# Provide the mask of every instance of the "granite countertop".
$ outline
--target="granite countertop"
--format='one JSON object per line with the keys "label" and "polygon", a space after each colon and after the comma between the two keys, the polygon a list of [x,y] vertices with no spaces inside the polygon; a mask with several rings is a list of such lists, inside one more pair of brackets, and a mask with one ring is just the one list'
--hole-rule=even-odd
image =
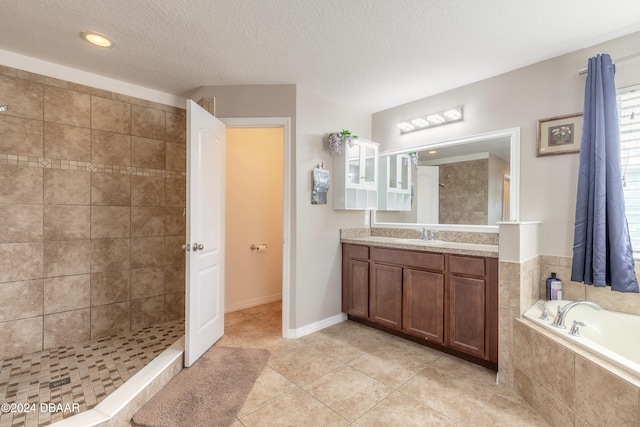
{"label": "granite countertop", "polygon": [[470,243],[439,241],[432,243],[424,243],[416,239],[406,239],[395,237],[373,236],[349,237],[343,236],[340,243],[346,243],[393,248],[455,254],[498,258],[498,245]]}

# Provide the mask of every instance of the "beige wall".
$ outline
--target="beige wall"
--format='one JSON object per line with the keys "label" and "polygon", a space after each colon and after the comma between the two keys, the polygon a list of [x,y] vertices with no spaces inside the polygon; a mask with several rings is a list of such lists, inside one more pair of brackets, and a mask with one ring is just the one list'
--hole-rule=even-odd
{"label": "beige wall", "polygon": [[[278,300],[282,297],[283,188],[284,174],[284,130],[280,128],[226,128],[226,193],[225,206],[227,218],[225,236],[225,312],[233,311]],[[269,247],[266,252],[260,252],[249,249],[252,244],[258,245],[264,243]]]}
{"label": "beige wall", "polygon": [[[637,53],[640,42],[640,32],[591,47],[437,95],[373,114],[372,138],[381,144],[381,151],[408,147],[501,129],[516,127],[521,127],[521,171],[520,220],[541,220],[541,253],[547,255],[572,255],[573,227],[579,158],[577,154],[560,155],[536,158],[537,120],[582,111],[583,107],[585,76],[578,76],[578,70],[586,66],[588,58],[600,53],[609,53],[614,59]],[[464,106],[464,121],[448,125],[400,136],[397,130],[397,123],[406,119],[459,105]],[[636,60],[617,65],[616,84],[620,87],[640,83],[640,61]]]}
{"label": "beige wall", "polygon": [[334,210],[332,202],[334,188],[329,190],[327,205],[311,205],[312,172],[315,165],[321,162],[334,174],[332,157],[327,148],[327,135],[331,132],[347,129],[362,138],[370,139],[371,115],[342,104],[302,86],[297,86],[297,102],[296,169],[297,220],[296,253],[297,272],[296,277],[296,315],[298,327],[306,325],[341,314],[341,249],[339,232],[341,228],[363,227],[364,223],[364,211],[354,211]]}
{"label": "beige wall", "polygon": [[0,358],[94,339],[184,317],[184,254],[180,247],[185,235],[183,211],[185,204],[185,110],[0,66],[0,90],[2,102],[10,105],[9,110],[0,114],[0,271]]}

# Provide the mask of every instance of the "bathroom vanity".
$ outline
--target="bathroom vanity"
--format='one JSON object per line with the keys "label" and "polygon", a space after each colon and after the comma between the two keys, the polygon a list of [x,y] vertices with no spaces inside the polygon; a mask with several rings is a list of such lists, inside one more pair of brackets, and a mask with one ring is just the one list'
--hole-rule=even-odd
{"label": "bathroom vanity", "polygon": [[424,243],[414,239],[397,239],[386,237],[365,237],[361,238],[342,239],[343,262],[342,309],[350,319],[423,344],[497,370],[498,354],[498,260],[492,246],[444,242]]}

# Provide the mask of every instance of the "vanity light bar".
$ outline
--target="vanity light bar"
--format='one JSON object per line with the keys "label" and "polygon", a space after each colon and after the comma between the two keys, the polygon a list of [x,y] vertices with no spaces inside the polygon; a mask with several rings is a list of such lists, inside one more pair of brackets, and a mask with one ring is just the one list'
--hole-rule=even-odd
{"label": "vanity light bar", "polygon": [[408,121],[404,121],[398,124],[398,128],[401,134],[420,130],[461,120],[463,119],[463,112],[462,107],[457,107],[457,108],[446,110],[436,113],[416,118]]}

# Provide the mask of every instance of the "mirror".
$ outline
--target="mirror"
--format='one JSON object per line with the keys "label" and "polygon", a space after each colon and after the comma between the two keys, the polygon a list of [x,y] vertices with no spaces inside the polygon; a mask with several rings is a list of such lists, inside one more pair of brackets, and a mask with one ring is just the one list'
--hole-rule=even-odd
{"label": "mirror", "polygon": [[[432,226],[440,230],[477,231],[497,231],[497,222],[519,219],[519,152],[520,128],[492,132],[380,153],[380,166],[378,210],[373,212],[373,226],[383,227],[394,226]],[[417,167],[411,166],[411,188],[405,196],[404,203],[389,203],[394,197],[399,199],[401,191],[394,189],[396,172],[411,160],[410,153],[418,153]]]}

